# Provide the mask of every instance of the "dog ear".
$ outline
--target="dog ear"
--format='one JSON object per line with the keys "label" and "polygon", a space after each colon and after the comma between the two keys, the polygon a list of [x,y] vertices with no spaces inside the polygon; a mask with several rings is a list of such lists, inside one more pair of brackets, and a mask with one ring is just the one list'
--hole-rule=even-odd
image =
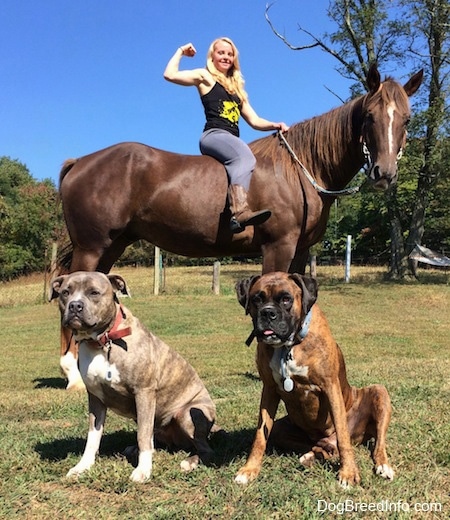
{"label": "dog ear", "polygon": [[305,314],[307,314],[316,301],[318,293],[318,286],[317,281],[313,278],[304,276],[297,273],[290,274],[290,278],[294,280],[297,285],[299,285],[302,290],[302,306]]}
{"label": "dog ear", "polygon": [[237,295],[238,300],[242,307],[243,307],[248,315],[248,306],[249,300],[248,298],[250,289],[254,284],[261,276],[260,275],[256,275],[249,278],[244,279],[236,283],[235,288]]}
{"label": "dog ear", "polygon": [[67,275],[62,275],[60,276],[55,278],[51,281],[49,293],[48,297],[48,301],[51,301],[56,298],[59,297],[60,291],[61,286]]}
{"label": "dog ear", "polygon": [[119,292],[123,295],[128,296],[130,296],[130,293],[128,289],[127,285],[125,281],[120,275],[112,274],[108,274],[107,276],[115,292]]}

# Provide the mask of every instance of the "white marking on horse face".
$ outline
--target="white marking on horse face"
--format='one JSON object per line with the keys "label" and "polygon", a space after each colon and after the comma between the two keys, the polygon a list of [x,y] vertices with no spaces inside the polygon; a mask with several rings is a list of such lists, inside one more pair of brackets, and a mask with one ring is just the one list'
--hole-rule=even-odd
{"label": "white marking on horse face", "polygon": [[388,131],[388,146],[389,154],[393,154],[394,143],[393,128],[394,118],[394,114],[396,109],[396,105],[393,102],[388,105],[387,110],[389,120]]}

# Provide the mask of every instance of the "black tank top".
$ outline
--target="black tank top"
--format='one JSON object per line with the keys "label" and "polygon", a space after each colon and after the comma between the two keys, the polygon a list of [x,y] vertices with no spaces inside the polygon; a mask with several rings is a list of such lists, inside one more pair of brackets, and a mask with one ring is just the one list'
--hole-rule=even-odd
{"label": "black tank top", "polygon": [[216,82],[211,91],[200,97],[204,108],[206,120],[204,131],[214,128],[225,129],[239,138],[239,130],[238,123],[240,115],[240,111],[242,104],[240,99],[237,95],[228,93],[224,87],[220,83]]}

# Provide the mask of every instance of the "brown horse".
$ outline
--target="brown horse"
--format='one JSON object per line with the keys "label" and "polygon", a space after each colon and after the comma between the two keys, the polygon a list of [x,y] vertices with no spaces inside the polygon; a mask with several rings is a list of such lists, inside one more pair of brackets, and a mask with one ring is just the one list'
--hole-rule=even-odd
{"label": "brown horse", "polygon": [[[331,192],[342,190],[367,162],[368,181],[381,190],[397,182],[397,161],[405,144],[406,126],[410,115],[409,98],[420,86],[423,72],[418,72],[403,86],[389,78],[382,82],[377,68],[372,66],[367,77],[368,93],[325,114],[291,126],[285,137],[288,146],[275,135],[262,138],[249,144],[258,161],[249,190],[249,204],[252,209],[268,208],[272,210],[272,217],[260,226],[246,228],[244,232],[232,235],[228,226],[230,215],[227,203],[227,177],[223,166],[211,157],[183,155],[160,150],[139,143],[122,143],[65,163],[60,173],[60,195],[73,250],[69,271],[88,270],[108,272],[127,246],[142,238],[170,252],[192,257],[215,257],[235,255],[263,255],[262,272],[279,271],[304,272],[310,247],[321,239],[325,231],[330,207],[335,197]],[[69,379],[69,386],[76,385],[77,370],[72,357],[63,355],[61,364]],[[67,351],[68,339],[63,333],[62,354]],[[312,182],[308,180],[305,170],[314,178]]]}

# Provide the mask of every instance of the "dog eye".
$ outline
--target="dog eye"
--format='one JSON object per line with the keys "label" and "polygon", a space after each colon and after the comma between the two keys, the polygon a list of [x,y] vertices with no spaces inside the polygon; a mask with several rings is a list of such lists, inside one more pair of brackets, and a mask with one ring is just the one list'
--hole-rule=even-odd
{"label": "dog eye", "polygon": [[62,295],[60,296],[67,297],[69,294],[69,290],[67,289],[63,289],[60,294]]}
{"label": "dog eye", "polygon": [[92,295],[90,296],[99,296],[100,294],[100,292],[96,290],[91,290],[90,294]]}
{"label": "dog eye", "polygon": [[280,301],[283,306],[287,307],[292,305],[292,298],[290,296],[286,295],[282,297]]}
{"label": "dog eye", "polygon": [[260,295],[256,295],[252,297],[252,300],[251,300],[254,305],[257,306],[261,305],[263,301],[261,296]]}

